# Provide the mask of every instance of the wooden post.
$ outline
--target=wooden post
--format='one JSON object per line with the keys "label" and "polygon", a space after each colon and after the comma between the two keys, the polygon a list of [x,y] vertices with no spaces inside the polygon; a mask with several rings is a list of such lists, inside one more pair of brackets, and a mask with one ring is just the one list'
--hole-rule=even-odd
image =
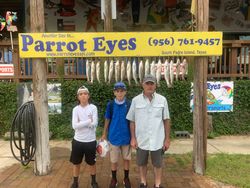
{"label": "wooden post", "polygon": [[[204,175],[206,166],[207,139],[207,107],[206,103],[207,89],[207,65],[208,57],[195,57],[194,74],[194,106],[193,119],[194,129],[193,127],[194,132],[193,155],[193,165],[195,173],[202,175]],[[197,31],[208,31],[208,22],[209,16],[208,12],[209,6],[209,0],[195,0],[196,5],[196,13]]]}
{"label": "wooden post", "polygon": [[107,32],[112,32],[113,30],[112,14],[112,5],[111,1],[113,0],[105,0],[105,8],[104,23],[104,31]]}
{"label": "wooden post", "polygon": [[19,58],[18,46],[16,45],[14,45],[14,50],[12,52],[13,61],[12,59],[14,67],[14,81],[15,83],[19,83],[19,82],[21,71],[19,71],[19,68],[20,64],[19,60],[18,56]]}
{"label": "wooden post", "polygon": [[64,58],[57,58],[56,61],[56,71],[57,77],[60,79],[58,80],[63,80],[64,78],[65,73],[64,72]]}
{"label": "wooden post", "polygon": [[[239,73],[237,73],[238,69],[238,65],[237,56],[238,49],[242,50],[240,49],[242,48],[241,43],[235,42],[234,42],[233,41],[231,51],[231,55],[229,63],[229,74],[235,75],[240,74],[238,75],[242,75],[241,70],[241,63],[240,63],[239,68]],[[241,62],[242,58],[241,57],[242,57],[240,54],[240,62]]]}
{"label": "wooden post", "polygon": [[[33,66],[33,92],[34,102],[36,114],[35,122],[36,134],[36,147],[35,160],[34,173],[37,175],[47,175],[50,171],[51,168],[50,163],[50,158],[49,137],[48,114],[48,106],[47,85],[46,62],[44,58],[36,58],[32,60]],[[45,32],[44,15],[44,0],[30,0],[30,16],[31,32],[35,33],[36,32]]]}

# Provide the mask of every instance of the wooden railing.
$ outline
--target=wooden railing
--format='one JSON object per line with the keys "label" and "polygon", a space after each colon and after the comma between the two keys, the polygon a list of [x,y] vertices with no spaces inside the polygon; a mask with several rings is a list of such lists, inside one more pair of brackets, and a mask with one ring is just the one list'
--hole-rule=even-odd
{"label": "wooden railing", "polygon": [[230,40],[226,41],[223,41],[223,55],[221,56],[217,56],[209,57],[208,62],[208,79],[213,78],[241,78],[241,79],[245,78],[249,79],[250,77],[249,61],[250,49],[250,41],[236,40]]}
{"label": "wooden railing", "polygon": [[[230,78],[249,79],[250,77],[249,59],[250,47],[250,41],[240,40],[232,40],[228,41],[223,41],[223,56],[216,56],[208,57],[208,80],[215,79],[226,78]],[[2,40],[4,41],[0,41],[0,64],[14,64],[14,76],[0,76],[0,80],[5,81],[13,81],[18,82],[32,79],[32,59],[25,59],[19,58],[18,47],[17,41],[14,41],[14,50],[11,49],[10,41],[6,41]],[[85,58],[46,58],[47,68],[47,79],[57,79],[61,78],[66,79],[85,79],[86,75]]]}

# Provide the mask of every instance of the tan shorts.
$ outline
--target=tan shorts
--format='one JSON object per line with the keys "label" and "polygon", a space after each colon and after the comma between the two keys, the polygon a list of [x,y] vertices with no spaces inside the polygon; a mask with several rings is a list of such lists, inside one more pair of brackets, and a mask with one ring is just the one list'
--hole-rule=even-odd
{"label": "tan shorts", "polygon": [[131,146],[129,145],[119,146],[115,146],[111,144],[110,145],[110,159],[111,163],[117,163],[119,160],[120,153],[122,156],[124,161],[125,160],[131,160]]}

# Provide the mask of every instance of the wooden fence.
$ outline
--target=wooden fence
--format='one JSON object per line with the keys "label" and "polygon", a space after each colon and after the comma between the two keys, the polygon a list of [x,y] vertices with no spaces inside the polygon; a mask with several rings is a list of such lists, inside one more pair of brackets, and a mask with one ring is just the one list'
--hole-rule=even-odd
{"label": "wooden fence", "polygon": [[221,56],[215,56],[209,57],[208,62],[208,79],[213,78],[241,78],[241,79],[245,78],[249,79],[250,77],[249,61],[250,45],[250,41],[238,40],[230,40],[226,41],[223,41],[223,55]]}

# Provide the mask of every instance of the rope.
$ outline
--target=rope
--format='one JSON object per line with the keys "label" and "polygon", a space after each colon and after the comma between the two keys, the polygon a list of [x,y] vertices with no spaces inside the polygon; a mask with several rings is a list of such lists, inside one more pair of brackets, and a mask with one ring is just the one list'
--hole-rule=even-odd
{"label": "rope", "polygon": [[[24,103],[17,111],[15,115],[11,126],[10,135],[10,143],[11,151],[13,155],[21,164],[25,166],[29,164],[29,163],[32,159],[35,153],[36,148],[36,144],[35,121],[35,109],[33,101],[29,101],[29,102]],[[19,156],[17,153],[16,155],[18,149],[19,151]],[[13,146],[14,147],[15,145],[16,149],[14,150]]]}

